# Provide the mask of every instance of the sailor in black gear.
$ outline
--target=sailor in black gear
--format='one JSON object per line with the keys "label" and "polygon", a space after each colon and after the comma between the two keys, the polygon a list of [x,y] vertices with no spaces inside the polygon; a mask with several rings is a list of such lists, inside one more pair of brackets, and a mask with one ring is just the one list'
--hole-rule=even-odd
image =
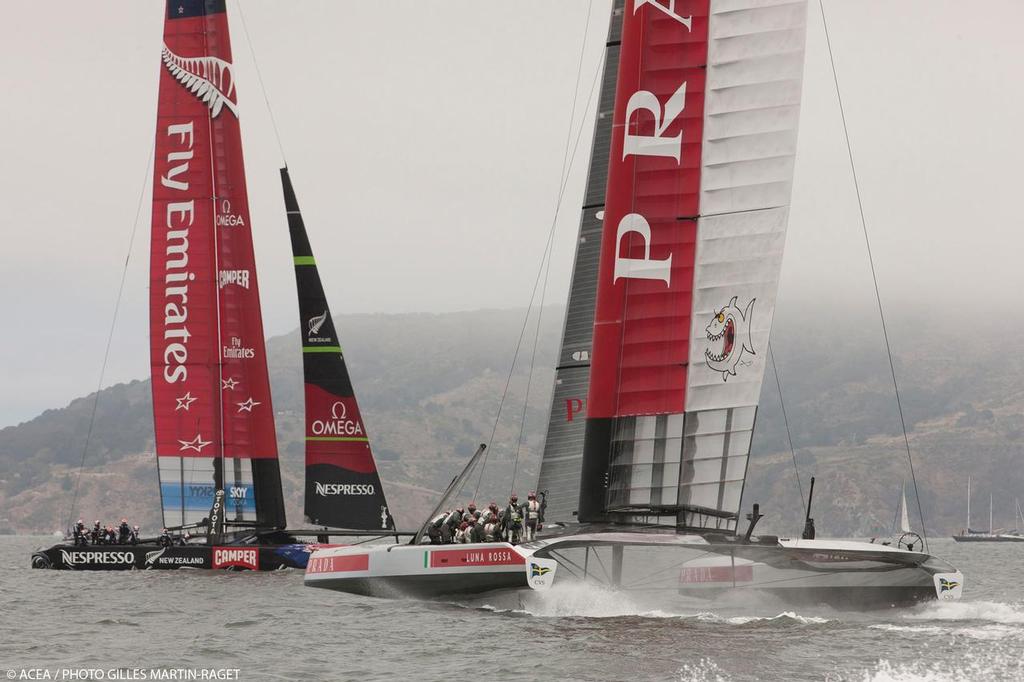
{"label": "sailor in black gear", "polygon": [[454,542],[456,533],[462,520],[463,512],[462,508],[458,508],[449,511],[445,517],[444,523],[446,528],[443,532],[443,539],[446,544]]}
{"label": "sailor in black gear", "polygon": [[536,532],[542,529],[542,525],[544,520],[544,511],[546,507],[546,493],[542,493],[542,500],[538,501],[535,493],[531,491],[528,496],[528,500],[523,507],[523,516],[525,521],[524,528],[524,541],[529,542],[535,539]]}
{"label": "sailor in black gear", "polygon": [[76,546],[82,545],[83,546],[87,544],[85,525],[81,518],[73,528],[73,539]]}
{"label": "sailor in black gear", "polygon": [[117,534],[112,526],[107,526],[104,532],[104,543],[114,545],[112,544],[117,544]]}
{"label": "sailor in black gear", "polygon": [[140,530],[138,525],[134,525],[131,532],[130,537],[130,544],[134,545],[138,544],[140,540]]}
{"label": "sailor in black gear", "polygon": [[172,539],[169,533],[166,528],[163,528],[160,535],[158,539],[158,544],[162,547],[170,547],[173,543]]}
{"label": "sailor in black gear", "polygon": [[444,523],[450,512],[440,514],[430,521],[427,529],[427,533],[431,544],[445,544],[447,541],[443,538],[449,527]]}
{"label": "sailor in black gear", "polygon": [[96,520],[93,527],[91,531],[91,540],[92,544],[100,544],[103,539],[103,532],[100,520]]}
{"label": "sailor in black gear", "polygon": [[518,497],[514,492],[510,497],[508,505],[502,511],[500,515],[502,536],[503,535],[505,540],[513,544],[517,544],[522,541],[523,525],[522,521],[523,517],[522,507],[518,502]]}
{"label": "sailor in black gear", "polygon": [[471,524],[475,524],[477,517],[477,508],[474,502],[471,501],[468,505],[465,513],[463,518]]}
{"label": "sailor in black gear", "polygon": [[126,519],[122,518],[118,531],[118,544],[128,544],[131,533],[131,529]]}
{"label": "sailor in black gear", "polygon": [[179,538],[179,545],[184,546],[188,545],[188,541],[192,538],[191,537],[190,533],[186,532],[181,536]]}

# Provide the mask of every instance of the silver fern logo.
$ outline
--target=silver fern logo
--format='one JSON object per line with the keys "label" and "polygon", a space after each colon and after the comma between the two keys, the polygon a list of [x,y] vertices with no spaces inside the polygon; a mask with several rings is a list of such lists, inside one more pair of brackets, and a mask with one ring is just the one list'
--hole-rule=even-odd
{"label": "silver fern logo", "polygon": [[216,57],[209,56],[199,57],[183,57],[174,53],[165,45],[162,52],[162,60],[172,76],[210,108],[212,118],[216,118],[225,106],[237,117],[237,105],[232,99],[234,92],[233,68],[232,64]]}
{"label": "silver fern logo", "polygon": [[323,325],[325,324],[327,316],[327,310],[321,314],[313,317],[308,322],[308,336],[313,337],[318,336]]}

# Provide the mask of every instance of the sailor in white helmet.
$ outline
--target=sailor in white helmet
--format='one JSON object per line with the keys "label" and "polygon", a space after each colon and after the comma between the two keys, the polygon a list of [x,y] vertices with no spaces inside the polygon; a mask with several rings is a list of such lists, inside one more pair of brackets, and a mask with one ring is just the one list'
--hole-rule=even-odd
{"label": "sailor in white helmet", "polygon": [[546,495],[542,492],[542,500],[538,501],[535,493],[531,491],[528,495],[528,499],[523,508],[525,524],[524,542],[530,542],[534,540],[537,532],[542,529],[544,518],[544,511],[546,507]]}

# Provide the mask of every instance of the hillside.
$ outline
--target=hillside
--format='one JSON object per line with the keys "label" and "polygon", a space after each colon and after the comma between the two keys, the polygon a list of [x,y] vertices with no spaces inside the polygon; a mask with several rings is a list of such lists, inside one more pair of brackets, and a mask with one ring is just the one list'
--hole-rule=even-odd
{"label": "hillside", "polygon": [[[352,315],[338,319],[356,389],[392,507],[402,527],[415,524],[478,444],[489,438],[524,312],[490,310],[448,314]],[[802,479],[817,475],[815,514],[822,534],[865,536],[888,532],[900,486],[906,479],[914,526],[918,525],[904,446],[880,334],[873,316],[852,311],[806,333],[808,319],[823,319],[829,311],[801,309],[799,316],[777,318],[773,340]],[[1024,361],[1017,351],[1022,336],[994,330],[960,330],[923,315],[901,318],[891,327],[915,466],[929,532],[946,534],[964,525],[966,476],[974,475],[979,510],[990,491],[996,498],[996,524],[1012,525],[1013,499],[1024,481],[1017,464],[1024,449]],[[23,533],[57,529],[71,502],[94,396],[86,396],[20,425],[0,430],[0,526]],[[76,515],[105,518],[126,515],[150,528],[160,525],[148,380],[107,387],[99,396],[92,443],[84,458]],[[759,501],[767,514],[762,530],[796,533],[802,512],[773,375],[769,372],[762,394],[743,507]],[[294,524],[301,520],[302,430],[302,388],[297,333],[270,339],[268,349],[288,514]],[[516,485],[524,491],[536,478],[561,323],[562,309],[546,309]],[[494,442],[482,499],[508,493],[528,372],[518,366]]]}

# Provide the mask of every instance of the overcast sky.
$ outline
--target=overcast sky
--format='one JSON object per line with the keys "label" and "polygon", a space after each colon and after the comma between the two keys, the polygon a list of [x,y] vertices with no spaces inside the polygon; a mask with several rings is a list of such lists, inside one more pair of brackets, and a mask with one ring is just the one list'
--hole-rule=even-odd
{"label": "overcast sky", "polygon": [[[549,302],[563,302],[567,289],[594,108],[584,111],[607,31],[608,0],[541,0],[508,2],[241,0],[245,21],[334,312],[443,311],[525,306],[556,205],[566,142],[584,127],[559,218]],[[147,376],[148,203],[163,12],[163,0],[9,3],[0,27],[0,232],[0,289],[4,323],[0,343],[0,428],[94,390],[140,194],[145,191],[106,383]],[[1020,195],[1024,110],[1023,2],[990,0],[968,11],[959,0],[827,0],[825,5],[883,295],[894,318],[903,306],[932,306],[937,314],[970,319],[979,309],[994,310],[1016,325],[1024,318]],[[790,224],[779,309],[816,301],[867,304],[873,296],[819,8],[811,1],[802,118]],[[282,161],[235,0],[229,0],[254,235],[267,336],[284,333],[297,325],[292,263],[277,171]],[[584,39],[576,119],[569,117]]]}

